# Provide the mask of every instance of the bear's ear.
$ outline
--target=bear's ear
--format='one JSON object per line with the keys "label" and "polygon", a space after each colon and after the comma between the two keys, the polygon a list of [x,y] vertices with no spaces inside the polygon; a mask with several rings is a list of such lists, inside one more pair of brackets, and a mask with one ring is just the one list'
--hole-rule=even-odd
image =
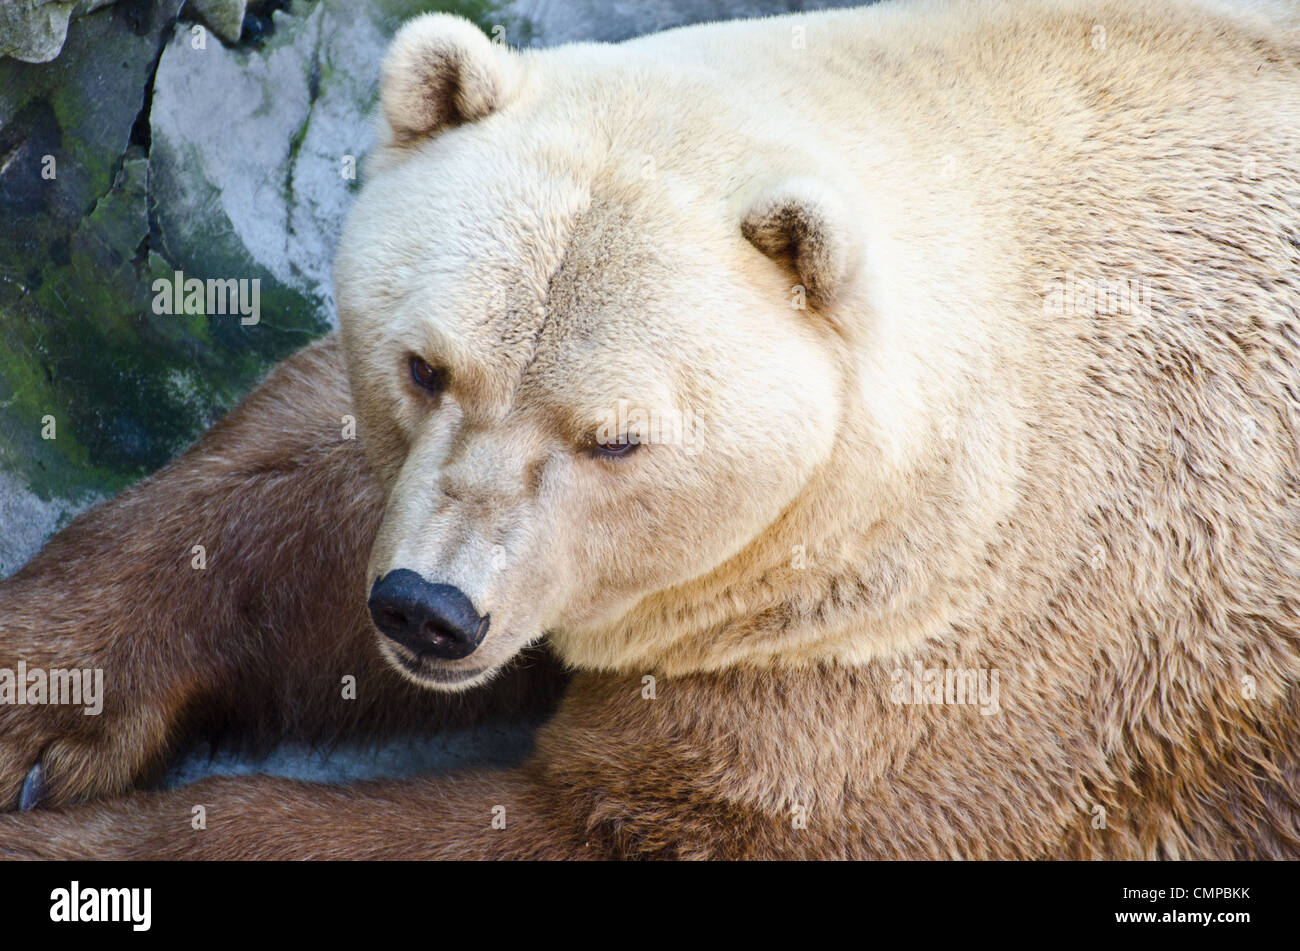
{"label": "bear's ear", "polygon": [[515,64],[506,50],[497,47],[467,19],[444,14],[426,14],[409,21],[395,35],[381,67],[381,107],[395,145],[404,146],[452,125],[481,119],[500,108],[509,96],[515,81]]}
{"label": "bear's ear", "polygon": [[860,240],[857,229],[844,203],[817,180],[791,177],[765,190],[751,205],[740,223],[743,236],[761,252],[776,261],[793,269],[811,300],[817,305],[825,305],[835,298],[850,282],[858,261]]}

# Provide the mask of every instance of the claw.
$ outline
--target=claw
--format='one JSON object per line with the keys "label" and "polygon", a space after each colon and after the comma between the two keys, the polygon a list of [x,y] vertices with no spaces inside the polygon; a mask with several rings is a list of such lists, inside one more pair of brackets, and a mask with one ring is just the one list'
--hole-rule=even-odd
{"label": "claw", "polygon": [[28,773],[21,790],[18,803],[18,809],[23,812],[30,811],[39,807],[44,797],[45,791],[45,780],[43,766],[38,762]]}

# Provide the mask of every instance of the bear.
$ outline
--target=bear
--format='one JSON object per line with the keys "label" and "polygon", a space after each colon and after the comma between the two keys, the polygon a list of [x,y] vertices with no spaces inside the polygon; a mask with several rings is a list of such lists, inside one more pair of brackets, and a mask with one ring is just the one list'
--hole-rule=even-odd
{"label": "bear", "polygon": [[[688,27],[619,44],[508,51],[451,16],[417,17],[397,34],[380,73],[381,133],[334,266],[340,332],[299,352],[174,464],[75,521],[0,589],[0,664],[104,669],[103,715],[50,705],[0,705],[0,854],[6,857],[682,859],[1300,858],[1300,15],[1287,3],[900,0],[860,9]],[[215,778],[165,793],[141,789],[182,739],[213,730],[254,738],[372,736],[523,714],[546,718],[520,767],[333,787],[273,777]],[[358,700],[339,701],[339,677],[355,674]]]}

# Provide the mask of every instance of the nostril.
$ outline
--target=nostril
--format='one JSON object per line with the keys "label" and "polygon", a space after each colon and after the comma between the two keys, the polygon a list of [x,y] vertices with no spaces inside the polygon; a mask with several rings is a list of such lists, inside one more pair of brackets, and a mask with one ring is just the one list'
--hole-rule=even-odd
{"label": "nostril", "polygon": [[422,635],[432,644],[436,646],[448,646],[465,642],[466,640],[460,633],[438,620],[425,621],[421,628]]}
{"label": "nostril", "polygon": [[373,613],[378,626],[382,629],[398,629],[405,628],[408,622],[406,615],[397,609],[389,607],[380,607]]}

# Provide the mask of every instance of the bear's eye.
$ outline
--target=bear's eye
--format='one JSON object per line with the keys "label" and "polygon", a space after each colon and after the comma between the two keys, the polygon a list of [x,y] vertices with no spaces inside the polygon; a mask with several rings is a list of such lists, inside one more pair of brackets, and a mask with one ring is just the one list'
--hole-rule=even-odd
{"label": "bear's eye", "polygon": [[444,369],[435,367],[415,354],[410,356],[410,371],[413,381],[422,388],[434,394],[439,394],[445,389],[447,373]]}
{"label": "bear's eye", "polygon": [[624,438],[618,441],[603,442],[599,441],[594,442],[592,453],[600,458],[626,456],[635,450],[641,444]]}

